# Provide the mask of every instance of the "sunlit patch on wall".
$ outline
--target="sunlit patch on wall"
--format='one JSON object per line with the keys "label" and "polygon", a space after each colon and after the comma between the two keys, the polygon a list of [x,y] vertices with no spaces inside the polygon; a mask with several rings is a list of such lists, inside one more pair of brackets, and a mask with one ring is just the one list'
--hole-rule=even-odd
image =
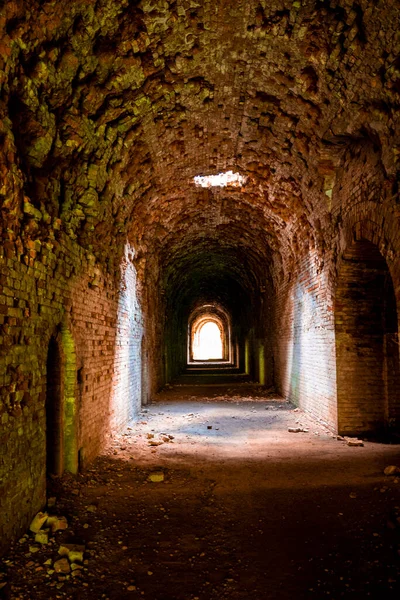
{"label": "sunlit patch on wall", "polygon": [[139,295],[139,287],[137,273],[134,262],[135,250],[128,242],[125,246],[124,255],[120,265],[121,273],[116,326],[115,347],[111,400],[110,407],[110,429],[117,432],[128,421],[133,418],[140,408],[142,391],[141,366],[141,358],[142,338],[144,331],[143,317]]}
{"label": "sunlit patch on wall", "polygon": [[238,173],[233,173],[231,170],[226,172],[222,172],[216,175],[211,175],[203,176],[199,175],[194,177],[194,182],[196,186],[201,187],[207,188],[212,187],[241,187],[246,181],[246,177]]}

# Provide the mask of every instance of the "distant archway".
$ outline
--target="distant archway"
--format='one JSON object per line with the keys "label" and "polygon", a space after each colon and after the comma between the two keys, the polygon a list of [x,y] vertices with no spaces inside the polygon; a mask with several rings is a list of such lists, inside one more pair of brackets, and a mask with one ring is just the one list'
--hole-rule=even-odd
{"label": "distant archway", "polygon": [[385,433],[396,424],[400,408],[400,387],[398,329],[396,302],[391,276],[386,262],[376,245],[366,240],[358,240],[345,251],[339,273],[335,304],[335,317],[338,407],[338,431],[342,434],[378,434]]}
{"label": "distant archway", "polygon": [[221,362],[230,362],[232,357],[230,319],[226,312],[212,305],[205,305],[195,310],[192,314],[189,320],[188,335],[188,363],[198,361]]}
{"label": "distant archway", "polygon": [[217,323],[213,320],[208,320],[201,323],[194,335],[193,344],[193,360],[223,360],[223,344],[222,337],[223,333]]}

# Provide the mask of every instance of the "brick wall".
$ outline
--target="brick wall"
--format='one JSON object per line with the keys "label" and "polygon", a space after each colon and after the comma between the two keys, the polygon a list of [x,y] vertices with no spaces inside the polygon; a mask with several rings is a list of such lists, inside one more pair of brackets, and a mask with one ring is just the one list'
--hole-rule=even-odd
{"label": "brick wall", "polygon": [[[0,259],[0,395],[0,440],[3,451],[0,460],[0,510],[4,517],[0,521],[1,547],[25,529],[32,515],[44,505],[46,488],[46,366],[49,342],[52,336],[58,336],[64,364],[64,467],[76,471],[78,456],[83,465],[95,457],[107,441],[110,432],[134,414],[140,402],[140,348],[143,325],[138,298],[134,267],[129,257],[124,257],[121,279],[104,273],[91,255],[69,239],[61,236],[59,241],[35,245],[36,249],[19,254],[8,247],[7,255],[2,248]],[[128,365],[128,377],[120,377],[126,370]]]}
{"label": "brick wall", "polygon": [[134,256],[134,249],[127,244],[125,248],[124,260],[122,262],[116,328],[115,353],[113,361],[113,380],[110,404],[110,420],[111,430],[119,429],[127,423],[140,410],[142,394],[142,352],[143,318],[138,296],[137,275],[136,270],[132,261]]}
{"label": "brick wall", "polygon": [[332,307],[332,295],[326,271],[319,269],[319,262],[316,255],[311,254],[298,265],[298,271],[290,281],[279,287],[276,300],[275,319],[276,326],[275,337],[275,380],[278,389],[283,396],[329,425],[332,429],[336,428],[337,417],[336,408],[336,383],[334,327]]}

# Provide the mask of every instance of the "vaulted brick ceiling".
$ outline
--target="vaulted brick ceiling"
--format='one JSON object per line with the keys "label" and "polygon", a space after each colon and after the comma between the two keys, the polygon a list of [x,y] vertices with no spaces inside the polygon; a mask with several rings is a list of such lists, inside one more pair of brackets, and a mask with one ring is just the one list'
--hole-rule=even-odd
{"label": "vaulted brick ceiling", "polygon": [[[367,137],[376,147],[389,177],[395,177],[398,152],[400,71],[399,4],[391,1],[243,1],[232,2],[75,0],[49,1],[19,0],[1,3],[1,144],[10,169],[1,187],[10,240],[48,232],[49,238],[62,227],[112,268],[115,251],[129,234],[139,254],[152,263],[183,272],[187,255],[195,257],[204,247],[215,248],[215,256],[229,256],[255,272],[260,264],[277,272],[291,264],[292,257],[308,247],[323,247],[322,235],[330,231],[328,190],[345,148]],[[248,177],[243,188],[205,189],[194,186],[194,175],[213,174],[230,168]],[[238,277],[245,287],[245,273]]]}

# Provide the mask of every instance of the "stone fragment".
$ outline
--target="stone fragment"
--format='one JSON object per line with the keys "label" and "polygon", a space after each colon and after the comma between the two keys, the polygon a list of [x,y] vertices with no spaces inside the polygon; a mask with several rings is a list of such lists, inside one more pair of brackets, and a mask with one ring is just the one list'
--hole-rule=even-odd
{"label": "stone fragment", "polygon": [[35,542],[45,545],[48,544],[48,531],[50,530],[41,530],[35,534]]}
{"label": "stone fragment", "polygon": [[58,555],[67,557],[72,562],[83,562],[83,555],[85,550],[85,546],[83,545],[68,544],[64,544],[59,546]]}
{"label": "stone fragment", "polygon": [[394,465],[389,465],[391,466],[387,466],[384,470],[384,474],[388,476],[391,475],[395,475],[400,473],[400,467],[398,467]]}
{"label": "stone fragment", "polygon": [[67,558],[62,558],[60,559],[54,563],[54,569],[56,573],[61,573],[66,574],[70,573],[70,566],[68,561]]}
{"label": "stone fragment", "polygon": [[[77,569],[72,571],[71,576],[74,578],[78,578],[82,577],[82,571]],[[71,566],[72,568],[72,565]]]}
{"label": "stone fragment", "polygon": [[68,528],[68,523],[66,518],[64,517],[50,516],[52,517],[48,517],[46,524],[51,528],[52,533],[54,533],[59,530],[64,530]]}
{"label": "stone fragment", "polygon": [[347,445],[351,447],[363,447],[364,445],[363,441],[362,440],[354,439],[347,439]]}
{"label": "stone fragment", "polygon": [[28,198],[24,197],[24,203],[23,207],[24,213],[37,220],[41,220],[42,218],[42,213],[29,202]]}
{"label": "stone fragment", "polygon": [[163,482],[164,480],[164,473],[161,471],[155,471],[148,476],[148,480],[152,482]]}
{"label": "stone fragment", "polygon": [[40,512],[35,515],[35,516],[32,521],[29,528],[31,532],[36,533],[37,533],[46,522],[48,518],[48,513],[46,512]]}

